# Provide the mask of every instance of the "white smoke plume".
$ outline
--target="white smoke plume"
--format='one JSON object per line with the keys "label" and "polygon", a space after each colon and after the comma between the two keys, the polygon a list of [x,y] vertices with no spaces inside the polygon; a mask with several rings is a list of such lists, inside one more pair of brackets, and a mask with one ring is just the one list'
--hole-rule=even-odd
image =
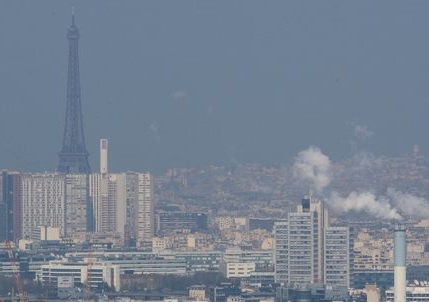
{"label": "white smoke plume", "polygon": [[342,212],[356,211],[361,212],[367,212],[376,217],[377,218],[393,220],[394,219],[398,220],[401,219],[401,215],[398,213],[397,209],[393,208],[388,199],[381,197],[377,198],[373,193],[367,192],[360,193],[353,191],[346,197],[342,197],[337,192],[333,192],[328,200],[328,202],[332,207],[335,210]]}
{"label": "white smoke plume", "polygon": [[187,96],[186,92],[181,90],[179,90],[175,91],[175,92],[171,94],[171,96],[175,101],[179,101],[183,100],[187,98]]}
{"label": "white smoke plume", "polygon": [[393,205],[399,209],[403,214],[422,218],[425,217],[429,217],[429,204],[427,200],[408,193],[404,193],[393,188],[387,188],[387,195],[391,200]]}
{"label": "white smoke plume", "polygon": [[[333,178],[333,166],[328,156],[322,153],[319,147],[311,146],[307,149],[299,152],[296,157],[293,167],[293,177],[307,185],[313,192],[326,196],[327,204],[332,210],[342,213],[346,213],[351,211],[364,212],[379,219],[398,220],[402,219],[401,214],[422,218],[429,217],[429,203],[426,199],[402,192],[392,188],[388,188],[386,193],[378,196],[368,191],[353,191],[346,196],[344,196],[334,191],[327,195],[328,188]],[[381,164],[380,160],[364,154],[365,156],[359,160],[355,164],[360,167],[377,165]],[[361,132],[365,132],[363,127]]]}
{"label": "white smoke plume", "polygon": [[320,193],[330,184],[331,180],[331,162],[328,156],[322,153],[322,152],[319,148],[314,146],[311,146],[307,149],[299,152],[295,160],[293,167],[293,173],[294,177],[304,182],[309,185],[311,190]]}
{"label": "white smoke plume", "polygon": [[354,127],[354,134],[358,139],[362,140],[366,140],[374,136],[374,132],[369,129],[366,125],[362,125],[356,124]]}

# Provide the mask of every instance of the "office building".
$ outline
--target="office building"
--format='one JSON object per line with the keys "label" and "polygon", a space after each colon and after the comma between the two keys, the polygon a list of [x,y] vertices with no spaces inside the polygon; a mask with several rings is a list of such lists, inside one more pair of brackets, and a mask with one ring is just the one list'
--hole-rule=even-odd
{"label": "office building", "polygon": [[206,214],[202,213],[173,212],[160,212],[156,216],[157,235],[164,235],[171,234],[174,232],[202,232],[207,231],[208,227],[208,218]]}
{"label": "office building", "polygon": [[84,284],[88,284],[90,288],[102,288],[103,284],[105,283],[116,291],[120,291],[120,273],[119,266],[106,263],[93,263],[69,261],[61,261],[55,260],[49,262],[49,264],[42,265],[41,268],[40,279],[45,286],[54,287],[54,288],[58,287],[58,282],[61,281],[62,277],[71,277],[74,286],[81,286]]}

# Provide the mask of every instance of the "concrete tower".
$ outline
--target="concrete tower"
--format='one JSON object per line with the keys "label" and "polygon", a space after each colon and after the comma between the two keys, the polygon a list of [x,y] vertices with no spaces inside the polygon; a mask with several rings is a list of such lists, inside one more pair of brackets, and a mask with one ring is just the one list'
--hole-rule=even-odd
{"label": "concrete tower", "polygon": [[103,174],[107,174],[108,172],[108,140],[106,139],[100,139],[100,173]]}
{"label": "concrete tower", "polygon": [[394,302],[406,302],[406,243],[405,226],[401,225],[396,225],[394,232]]}

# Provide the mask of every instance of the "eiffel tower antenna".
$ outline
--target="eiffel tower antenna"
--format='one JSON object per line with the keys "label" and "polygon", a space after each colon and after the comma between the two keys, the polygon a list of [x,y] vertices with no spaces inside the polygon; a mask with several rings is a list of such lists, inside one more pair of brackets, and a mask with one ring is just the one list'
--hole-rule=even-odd
{"label": "eiffel tower antenna", "polygon": [[73,5],[72,7],[72,12],[71,10],[72,16],[72,25],[75,25],[75,9]]}

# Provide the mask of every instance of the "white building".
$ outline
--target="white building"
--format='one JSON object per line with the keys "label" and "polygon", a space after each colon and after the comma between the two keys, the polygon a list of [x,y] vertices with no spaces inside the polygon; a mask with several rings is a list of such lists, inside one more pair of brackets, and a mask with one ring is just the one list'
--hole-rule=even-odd
{"label": "white building", "polygon": [[119,233],[123,238],[124,234],[124,228],[126,221],[126,173],[110,174],[95,173],[90,175],[90,193],[89,193],[92,203],[95,231],[99,233]]}
{"label": "white building", "polygon": [[126,207],[126,178],[125,173],[119,173],[117,174],[108,172],[108,139],[100,139],[100,172],[91,174],[89,178],[89,195],[92,203],[93,231],[100,233],[109,234],[118,233],[123,239],[124,233]]}
{"label": "white building", "polygon": [[109,203],[113,204],[115,209],[114,218],[114,224],[116,228],[116,232],[117,232],[124,236],[126,220],[126,173],[119,173],[117,174],[109,174]]}
{"label": "white building", "polygon": [[136,229],[136,243],[138,247],[151,246],[154,233],[154,208],[153,185],[153,176],[149,173],[137,173],[136,176],[138,180],[137,185],[137,202],[135,211],[136,217],[135,227]]}
{"label": "white building", "polygon": [[39,276],[45,285],[54,286],[54,287],[58,285],[58,278],[63,277],[72,277],[73,279],[74,285],[85,284],[89,284],[90,288],[94,288],[102,286],[104,283],[118,291],[120,290],[120,273],[119,266],[106,263],[91,263],[79,262],[57,261],[50,261],[49,264],[43,265],[41,267],[41,276]]}
{"label": "white building", "polygon": [[289,222],[288,233],[288,282],[291,284],[310,284],[315,282],[316,278],[315,270],[318,264],[317,261],[317,254],[318,252],[316,242],[317,238],[315,234],[315,231],[317,227],[314,220],[315,216],[313,212],[304,212],[302,213],[289,213],[288,222]]}
{"label": "white building", "polygon": [[347,295],[347,291],[350,286],[350,241],[349,228],[345,227],[328,227],[325,232],[324,243],[324,268],[325,284],[333,287],[333,291],[339,295],[337,296]]}
{"label": "white building", "polygon": [[59,241],[60,239],[60,232],[58,227],[41,226],[39,230],[38,239],[44,241]]}
{"label": "white building", "polygon": [[[425,285],[426,286],[407,286],[406,289],[406,302],[429,302],[429,286]],[[386,297],[386,302],[394,302],[394,290],[392,287],[391,289],[385,291]]]}
{"label": "white building", "polygon": [[21,180],[20,191],[22,218],[22,234],[21,238],[26,239],[32,239],[33,234],[37,234],[40,226],[58,227],[60,230],[60,235],[64,237],[65,227],[65,195],[64,189],[65,177],[63,174],[51,173],[21,174]]}
{"label": "white building", "polygon": [[128,173],[106,174],[90,174],[90,195],[93,205],[95,232],[102,233],[118,233],[123,239],[126,235],[135,238],[138,246],[143,246],[141,242],[145,242],[145,246],[151,246],[154,230],[153,179],[150,173],[142,173],[126,172]]}
{"label": "white building", "polygon": [[255,272],[256,266],[257,265],[253,262],[230,262],[226,263],[222,266],[223,270],[223,274],[224,274],[226,278],[241,278],[250,277],[251,273]]}
{"label": "white building", "polygon": [[284,285],[287,285],[288,281],[288,227],[289,225],[287,221],[282,221],[280,222],[276,222],[274,226],[274,234],[275,238],[274,245],[274,252],[275,274],[275,281]]}
{"label": "white building", "polygon": [[304,285],[314,283],[323,283],[324,279],[323,258],[324,248],[323,250],[324,231],[328,224],[328,214],[322,202],[310,197],[303,199],[296,212],[289,212],[286,220],[281,222],[277,222],[274,229],[275,241],[274,253],[275,261],[275,281],[284,285],[291,284]]}

